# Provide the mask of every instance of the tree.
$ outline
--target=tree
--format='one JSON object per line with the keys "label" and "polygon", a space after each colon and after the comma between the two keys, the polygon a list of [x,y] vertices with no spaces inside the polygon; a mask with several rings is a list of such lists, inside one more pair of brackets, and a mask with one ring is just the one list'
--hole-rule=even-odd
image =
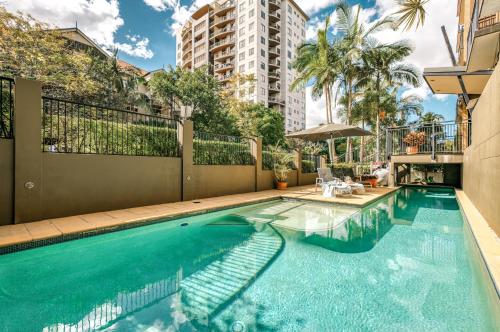
{"label": "tree", "polygon": [[430,0],[400,0],[398,1],[400,8],[395,14],[398,16],[397,22],[397,26],[403,26],[403,30],[409,30],[412,26],[416,25],[416,29],[425,22],[426,12],[424,6]]}
{"label": "tree", "polygon": [[427,123],[436,123],[440,122],[444,120],[444,118],[442,115],[432,112],[426,112],[420,116],[419,121],[420,122],[424,124]]}
{"label": "tree", "polygon": [[374,101],[375,105],[375,110],[376,124],[375,122],[377,140],[376,145],[376,161],[380,161],[380,123],[381,113],[384,110],[382,100],[388,89],[393,89],[405,85],[415,86],[420,85],[420,72],[412,65],[400,62],[406,57],[411,54],[412,48],[405,42],[397,42],[399,43],[375,45],[364,52],[363,57],[365,73],[372,81],[368,92]]}
{"label": "tree", "polygon": [[[343,0],[337,3],[336,10],[337,19],[336,26],[340,34],[340,40],[335,44],[339,54],[338,59],[337,67],[339,71],[338,80],[338,85],[339,89],[346,97],[346,116],[347,124],[352,124],[352,112],[354,101],[354,95],[356,91],[361,88],[367,83],[364,69],[360,63],[364,53],[372,47],[373,34],[392,25],[392,19],[388,18],[383,18],[370,25],[366,25],[360,21],[360,16],[361,8],[359,5],[356,10],[349,5],[347,1]],[[347,140],[347,151],[348,161],[352,161],[352,141],[349,137]]]}
{"label": "tree", "polygon": [[285,140],[285,135],[284,118],[281,112],[275,109],[269,108],[261,104],[250,104],[241,115],[248,119],[249,126],[244,128],[239,128],[242,135],[250,137],[262,137],[264,145],[275,145],[282,144]]}

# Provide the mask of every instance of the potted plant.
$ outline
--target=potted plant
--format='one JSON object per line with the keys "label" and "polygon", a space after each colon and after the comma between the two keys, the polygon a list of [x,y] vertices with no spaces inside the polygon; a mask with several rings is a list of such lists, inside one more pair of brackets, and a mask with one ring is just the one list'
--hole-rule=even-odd
{"label": "potted plant", "polygon": [[407,144],[406,151],[407,154],[417,154],[418,152],[418,147],[423,144],[424,144],[425,140],[425,132],[417,132],[413,131],[409,133],[403,138],[403,142]]}
{"label": "potted plant", "polygon": [[276,182],[277,189],[283,190],[287,188],[288,173],[292,170],[290,165],[294,160],[294,155],[277,146],[276,146],[271,149],[273,160],[273,169]]}
{"label": "potted plant", "polygon": [[362,175],[361,178],[362,181],[366,181],[370,183],[370,184],[373,188],[377,187],[377,176],[373,175]]}

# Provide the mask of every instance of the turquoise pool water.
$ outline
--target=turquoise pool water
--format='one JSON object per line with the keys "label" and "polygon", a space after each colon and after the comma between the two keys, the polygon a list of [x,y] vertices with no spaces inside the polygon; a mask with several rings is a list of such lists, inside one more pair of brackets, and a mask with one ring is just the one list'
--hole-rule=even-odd
{"label": "turquoise pool water", "polygon": [[498,297],[486,273],[452,191],[435,189],[430,190],[406,188],[360,210],[351,208],[294,201],[277,201],[166,222],[0,256],[0,331],[220,331],[499,331],[499,312]]}

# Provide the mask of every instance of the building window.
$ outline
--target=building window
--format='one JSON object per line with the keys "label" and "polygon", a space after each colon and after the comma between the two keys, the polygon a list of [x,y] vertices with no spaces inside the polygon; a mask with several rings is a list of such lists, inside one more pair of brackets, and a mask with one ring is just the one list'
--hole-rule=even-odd
{"label": "building window", "polygon": [[265,45],[266,43],[265,37],[261,36],[261,44]]}
{"label": "building window", "polygon": [[266,16],[264,11],[261,11],[261,18],[264,19],[265,19]]}
{"label": "building window", "polygon": [[264,96],[266,95],[266,91],[265,88],[261,88],[261,95],[265,95]]}
{"label": "building window", "polygon": [[254,28],[254,22],[253,22],[249,24],[249,32],[253,30]]}
{"label": "building window", "polygon": [[254,53],[254,48],[250,48],[249,51],[249,56],[252,56]]}
{"label": "building window", "polygon": [[292,66],[290,62],[288,64],[288,69],[291,70],[292,68]]}
{"label": "building window", "polygon": [[246,28],[242,27],[239,32],[240,36],[244,35],[245,33],[245,29]]}
{"label": "building window", "polygon": [[265,0],[261,0],[262,7],[263,6],[267,5],[266,4]]}
{"label": "building window", "polygon": [[292,43],[290,39],[288,39],[287,42],[288,46],[291,47],[292,47]]}
{"label": "building window", "polygon": [[245,46],[245,40],[241,40],[239,43],[239,47],[242,48],[246,47]]}
{"label": "building window", "polygon": [[245,20],[245,15],[241,15],[243,16],[240,16],[239,21],[240,24],[243,24]]}
{"label": "building window", "polygon": [[292,54],[291,51],[289,51],[288,50],[287,55],[290,60],[292,58]]}
{"label": "building window", "polygon": [[265,75],[261,75],[261,81],[265,83],[266,82],[266,78]]}
{"label": "building window", "polygon": [[264,24],[261,24],[261,31],[264,32],[266,31],[266,28]]}
{"label": "building window", "polygon": [[239,54],[239,60],[241,61],[245,59],[245,52],[243,52]]}
{"label": "building window", "polygon": [[243,64],[244,65],[240,65],[239,70],[241,73],[245,71],[245,65]]}
{"label": "building window", "polygon": [[241,3],[239,7],[240,12],[241,11],[244,11],[245,9],[245,3]]}
{"label": "building window", "polygon": [[253,9],[251,10],[250,10],[249,14],[249,18],[253,17],[255,12],[255,10]]}
{"label": "building window", "polygon": [[249,64],[249,69],[254,68],[254,61],[250,61]]}
{"label": "building window", "polygon": [[251,35],[249,38],[249,43],[253,43],[255,38],[255,35]]}
{"label": "building window", "polygon": [[266,53],[264,49],[261,49],[261,56],[265,57],[266,55]]}
{"label": "building window", "polygon": [[265,70],[266,68],[266,66],[264,62],[261,62],[261,69]]}

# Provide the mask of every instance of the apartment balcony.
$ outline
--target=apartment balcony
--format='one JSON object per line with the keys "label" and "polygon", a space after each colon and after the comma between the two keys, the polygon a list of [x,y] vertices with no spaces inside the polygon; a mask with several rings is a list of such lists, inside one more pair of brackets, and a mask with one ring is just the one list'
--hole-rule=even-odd
{"label": "apartment balcony", "polygon": [[270,35],[269,38],[269,46],[271,47],[276,46],[280,44],[280,37],[277,33],[276,35]]}
{"label": "apartment balcony", "polygon": [[270,70],[268,73],[269,82],[270,81],[275,81],[280,79],[280,72],[277,70]]}
{"label": "apartment balcony", "polygon": [[269,10],[271,11],[275,11],[280,9],[281,5],[281,0],[269,0]]}
{"label": "apartment balcony", "polygon": [[225,73],[226,71],[233,70],[234,68],[234,63],[232,60],[231,62],[215,64],[214,67],[214,72],[217,73]]}
{"label": "apartment balcony", "polygon": [[235,20],[237,15],[233,12],[232,12],[222,17],[216,17],[216,18],[213,22],[213,26],[217,28],[221,28],[228,24],[233,23]]}
{"label": "apartment balcony", "polygon": [[276,58],[277,59],[271,60],[270,60],[268,64],[270,68],[272,68],[279,69],[280,67],[281,62],[280,60]]}
{"label": "apartment balcony", "polygon": [[216,75],[217,79],[222,83],[227,82],[234,76],[233,72],[231,72],[224,74],[220,75]]}
{"label": "apartment balcony", "polygon": [[279,23],[271,23],[273,24],[269,24],[269,30],[270,34],[279,34],[280,32],[281,27]]}
{"label": "apartment balcony", "polygon": [[190,39],[191,40],[182,43],[182,50],[183,52],[192,47],[192,40]]}
{"label": "apartment balcony", "polygon": [[279,93],[281,89],[281,85],[280,84],[276,82],[277,83],[273,83],[269,84],[269,92],[272,93]]}
{"label": "apartment balcony", "polygon": [[184,52],[183,51],[182,60],[185,61],[187,59],[192,57],[192,49],[190,49],[188,50]]}
{"label": "apartment balcony", "polygon": [[223,61],[235,56],[234,48],[230,50],[222,51],[214,54],[214,60],[222,62]]}
{"label": "apartment balcony", "polygon": [[269,50],[269,58],[272,59],[280,56],[280,49],[276,47],[270,47]]}
{"label": "apartment balcony", "polygon": [[277,11],[271,12],[270,10],[269,15],[269,19],[270,23],[274,23],[279,22],[281,18],[281,14]]}
{"label": "apartment balcony", "polygon": [[234,45],[236,41],[236,39],[234,38],[226,38],[226,39],[215,42],[210,45],[210,51],[215,52],[221,51],[225,49]]}
{"label": "apartment balcony", "polygon": [[235,9],[236,3],[237,2],[233,0],[231,1],[227,1],[221,5],[216,7],[214,12],[215,16],[222,16],[234,9]]}
{"label": "apartment balcony", "polygon": [[234,25],[232,26],[227,26],[221,29],[217,29],[211,34],[210,38],[212,38],[221,39],[226,37],[235,33],[236,29]]}
{"label": "apartment balcony", "polygon": [[498,59],[498,52],[500,44],[499,40],[500,36],[500,2],[497,0],[482,0],[484,1],[475,0],[467,42],[468,52],[467,71],[470,72],[494,68]]}
{"label": "apartment balcony", "polygon": [[279,95],[277,96],[271,96],[268,98],[268,102],[270,106],[277,105],[281,106],[285,106],[285,101],[279,97]]}
{"label": "apartment balcony", "polygon": [[454,67],[447,67],[425,68],[423,75],[426,82],[434,94],[455,94],[480,95],[487,83],[492,73],[492,70],[484,70],[472,72],[467,72],[465,66],[456,66]]}
{"label": "apartment balcony", "polygon": [[[423,163],[428,162],[455,163],[461,163],[464,150],[470,145],[471,131],[471,122],[466,122],[458,123],[451,121],[446,122],[426,123],[410,126],[394,127],[386,129],[386,151],[388,156],[391,156],[391,161],[399,163]],[[418,133],[422,136],[420,144],[412,146],[406,142],[410,133]]]}

